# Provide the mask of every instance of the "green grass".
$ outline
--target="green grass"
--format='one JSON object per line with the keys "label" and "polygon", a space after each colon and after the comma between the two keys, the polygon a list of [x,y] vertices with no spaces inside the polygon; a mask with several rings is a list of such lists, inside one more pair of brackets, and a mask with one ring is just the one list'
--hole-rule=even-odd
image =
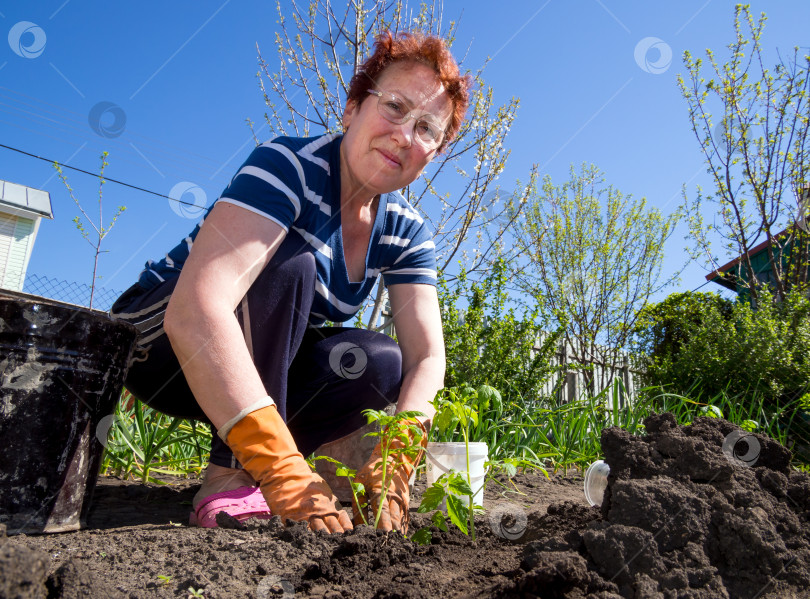
{"label": "green grass", "polygon": [[[471,441],[487,442],[490,459],[517,458],[552,470],[565,469],[573,466],[584,467],[601,457],[600,437],[602,429],[611,426],[619,426],[634,434],[643,433],[642,419],[651,412],[643,402],[638,402],[634,409],[620,409],[623,386],[617,381],[612,388],[597,395],[566,403],[547,398],[532,403],[513,401],[498,409],[485,411],[479,419],[479,425],[471,431]],[[434,438],[438,441],[461,441],[457,434]]]}
{"label": "green grass", "polygon": [[[616,426],[636,435],[645,434],[644,419],[652,413],[673,412],[679,425],[689,425],[696,417],[717,414],[734,423],[754,432],[765,434],[795,451],[794,465],[807,468],[808,456],[801,451],[801,445],[810,445],[810,421],[801,420],[801,406],[794,402],[781,406],[769,406],[761,395],[720,393],[704,400],[669,393],[659,388],[640,389],[631,406],[621,407],[625,390],[619,380],[597,395],[566,403],[546,397],[535,402],[512,402],[500,408],[484,412],[472,432],[470,441],[482,441],[488,444],[490,459],[519,458],[555,471],[573,467],[583,468],[602,457],[600,441],[601,432],[604,428]],[[432,435],[431,439],[439,441],[462,441],[458,433],[439,437]]]}
{"label": "green grass", "polygon": [[209,426],[166,415],[150,408],[124,390],[122,397],[116,408],[101,466],[101,474],[140,478],[145,482],[160,482],[151,475],[156,473],[181,476],[198,475],[205,466],[210,452],[211,434]]}
{"label": "green grass", "polygon": [[[794,466],[808,471],[810,439],[810,416],[807,404],[810,395],[782,406],[769,406],[761,396],[722,392],[711,398],[688,397],[667,392],[659,388],[641,389],[632,406],[621,408],[624,388],[618,380],[612,387],[595,396],[567,403],[547,398],[531,401],[514,401],[496,405],[480,414],[477,425],[470,430],[470,441],[487,442],[490,460],[515,459],[553,471],[585,467],[602,456],[600,442],[601,430],[615,425],[637,435],[645,434],[643,420],[652,413],[672,412],[680,425],[690,424],[696,417],[718,412],[726,419],[749,430],[767,435],[794,451]],[[198,475],[207,463],[210,450],[211,432],[208,426],[164,415],[146,406],[125,392],[116,410],[101,468],[102,473],[137,477],[145,481],[159,482],[152,475],[156,473],[175,475]],[[459,432],[439,436],[433,431],[431,441],[463,441]]]}

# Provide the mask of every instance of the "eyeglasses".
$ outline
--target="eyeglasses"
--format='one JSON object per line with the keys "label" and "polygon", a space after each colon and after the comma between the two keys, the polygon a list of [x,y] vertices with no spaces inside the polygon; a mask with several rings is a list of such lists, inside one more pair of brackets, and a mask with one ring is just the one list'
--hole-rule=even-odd
{"label": "eyeglasses", "polygon": [[431,115],[426,114],[415,116],[408,106],[405,101],[392,93],[373,90],[366,90],[371,94],[378,97],[377,111],[388,121],[395,124],[404,124],[410,119],[415,120],[414,133],[415,138],[425,149],[432,150],[438,148],[443,141],[445,132],[440,125],[430,119]]}

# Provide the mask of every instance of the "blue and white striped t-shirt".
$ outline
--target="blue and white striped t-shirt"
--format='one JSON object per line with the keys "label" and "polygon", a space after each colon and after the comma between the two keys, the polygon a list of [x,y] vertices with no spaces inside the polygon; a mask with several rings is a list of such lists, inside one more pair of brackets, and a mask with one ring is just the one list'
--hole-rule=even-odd
{"label": "blue and white striped t-shirt", "polygon": [[[234,204],[277,222],[285,231],[295,230],[308,242],[316,259],[317,271],[314,300],[309,322],[317,326],[325,321],[344,322],[354,316],[370,293],[378,277],[382,273],[386,285],[409,283],[436,285],[436,261],[432,237],[423,220],[399,192],[381,195],[369,243],[364,281],[354,282],[349,280],[342,244],[340,210],[340,162],[339,151],[342,135],[331,134],[313,138],[297,138],[281,137],[265,143],[254,150],[217,201]],[[140,285],[150,288],[165,280],[178,276],[203,221],[159,262],[149,261],[139,277]]]}

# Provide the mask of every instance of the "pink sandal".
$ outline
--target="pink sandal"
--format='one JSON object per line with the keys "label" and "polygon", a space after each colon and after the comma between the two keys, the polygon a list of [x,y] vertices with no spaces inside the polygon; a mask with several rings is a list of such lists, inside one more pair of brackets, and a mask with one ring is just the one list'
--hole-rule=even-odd
{"label": "pink sandal", "polygon": [[234,490],[217,493],[206,497],[190,515],[190,525],[195,526],[209,528],[217,527],[216,516],[219,512],[223,511],[240,521],[251,518],[270,519],[272,515],[259,487],[244,486]]}

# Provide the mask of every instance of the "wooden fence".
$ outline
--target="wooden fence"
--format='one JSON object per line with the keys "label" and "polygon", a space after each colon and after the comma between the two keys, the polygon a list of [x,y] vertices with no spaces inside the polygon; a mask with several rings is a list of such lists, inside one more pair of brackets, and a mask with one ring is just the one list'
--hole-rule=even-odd
{"label": "wooden fence", "polygon": [[[566,340],[561,340],[558,350],[552,358],[552,365],[560,370],[552,375],[542,388],[541,394],[548,397],[556,393],[564,403],[590,396],[594,396],[607,389],[606,400],[610,403],[612,399],[610,391],[616,380],[620,381],[622,393],[619,398],[619,407],[624,408],[632,402],[636,395],[637,378],[642,372],[631,355],[625,352],[599,346],[590,348],[578,347]],[[539,350],[543,340],[539,340],[534,349]]]}

